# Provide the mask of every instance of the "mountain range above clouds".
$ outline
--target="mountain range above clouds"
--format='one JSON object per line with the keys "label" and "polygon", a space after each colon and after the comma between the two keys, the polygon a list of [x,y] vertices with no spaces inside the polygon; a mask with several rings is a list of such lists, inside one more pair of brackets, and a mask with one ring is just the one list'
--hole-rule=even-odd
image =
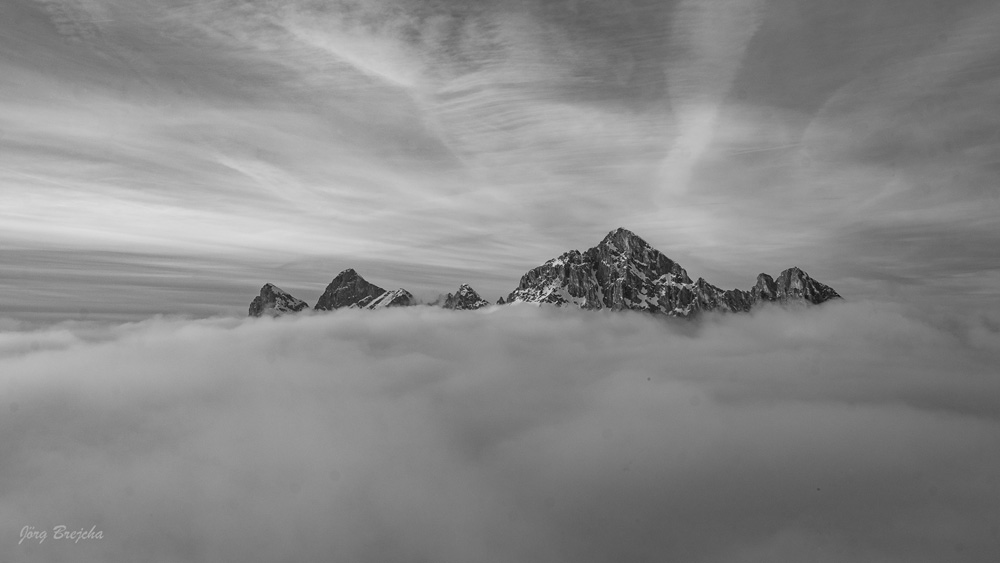
{"label": "mountain range above clouds", "polygon": [[[571,250],[526,272],[514,290],[498,300],[497,305],[525,303],[573,306],[588,310],[609,309],[615,311],[632,310],[673,317],[689,318],[703,312],[747,312],[766,304],[794,304],[813,305],[841,297],[834,289],[812,278],[798,267],[787,268],[776,277],[761,272],[752,288],[724,290],[700,278],[692,281],[685,269],[627,229],[619,228],[610,233],[596,246],[585,251]],[[336,275],[313,308],[319,311],[329,311],[342,308],[379,309],[420,304],[406,289],[386,290],[367,281],[353,269],[349,268]],[[249,315],[254,317],[283,315],[307,310],[309,305],[268,282],[250,304]],[[459,310],[476,310],[490,305],[472,287],[463,283],[455,294],[450,293],[427,305]]]}

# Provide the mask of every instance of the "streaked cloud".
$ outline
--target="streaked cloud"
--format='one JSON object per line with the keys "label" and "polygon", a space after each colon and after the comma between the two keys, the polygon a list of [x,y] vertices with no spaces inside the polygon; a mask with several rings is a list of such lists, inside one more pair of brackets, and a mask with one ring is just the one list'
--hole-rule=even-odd
{"label": "streaked cloud", "polygon": [[[998,80],[997,7],[985,0],[914,6],[897,0],[829,3],[780,0],[679,2],[406,2],[375,0],[356,2],[197,2],[20,0],[0,6],[0,143],[0,237],[7,246],[37,252],[114,252],[227,262],[234,268],[257,261],[264,272],[284,263],[331,263],[333,270],[304,272],[314,284],[364,260],[393,261],[425,280],[444,270],[465,273],[443,288],[488,274],[514,281],[526,269],[569,248],[586,248],[616,226],[630,227],[692,271],[722,285],[746,287],[757,272],[799,265],[848,295],[892,297],[870,274],[918,288],[945,285],[957,271],[981,273],[984,291],[998,263],[982,256],[997,245]],[[879,234],[922,231],[953,241],[946,251],[930,237],[908,237],[904,252]]]}

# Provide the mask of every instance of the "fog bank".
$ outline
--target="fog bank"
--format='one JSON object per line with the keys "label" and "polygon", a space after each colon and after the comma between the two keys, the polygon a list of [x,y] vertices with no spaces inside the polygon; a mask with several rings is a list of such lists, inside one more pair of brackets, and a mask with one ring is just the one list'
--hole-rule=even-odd
{"label": "fog bank", "polygon": [[[308,561],[435,562],[674,561],[697,562],[792,561],[994,561],[1000,545],[1000,330],[993,316],[939,323],[915,317],[899,306],[853,301],[814,308],[705,318],[696,323],[666,322],[644,316],[515,306],[470,313],[418,308],[267,319],[153,320],[117,326],[73,323],[35,332],[0,323],[0,556],[5,561]],[[103,531],[103,538],[73,542],[51,538],[53,526]],[[48,540],[18,540],[25,525],[50,532]]]}

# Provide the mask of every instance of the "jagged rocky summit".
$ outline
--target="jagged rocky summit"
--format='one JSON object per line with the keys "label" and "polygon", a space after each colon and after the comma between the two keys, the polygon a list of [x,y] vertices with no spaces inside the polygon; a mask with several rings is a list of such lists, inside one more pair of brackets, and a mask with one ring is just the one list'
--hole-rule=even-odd
{"label": "jagged rocky summit", "polygon": [[462,310],[473,310],[488,306],[490,304],[480,296],[472,287],[467,284],[462,284],[454,295],[450,293],[435,304],[447,309]]}
{"label": "jagged rocky summit", "polygon": [[[496,305],[521,303],[572,305],[585,309],[635,310],[675,317],[689,317],[704,311],[745,312],[766,303],[793,304],[817,304],[841,297],[835,290],[813,279],[798,267],[787,268],[774,278],[762,272],[752,288],[746,291],[738,289],[724,290],[700,278],[693,281],[681,266],[655,249],[631,231],[621,228],[611,232],[596,246],[584,252],[572,250],[524,273],[517,288],[505,298],[500,298]],[[319,311],[349,308],[377,309],[416,305],[415,297],[404,288],[389,291],[368,282],[353,269],[346,269],[336,276],[326,288],[314,308]],[[307,305],[271,284],[266,284],[250,306],[250,316],[275,315],[303,311]],[[472,310],[490,306],[468,284],[462,284],[454,295],[450,293],[433,304],[447,309]]]}
{"label": "jagged rocky summit", "polygon": [[389,291],[368,282],[353,269],[348,268],[335,277],[327,287],[315,306],[316,310],[331,310],[345,307],[371,309],[370,310],[399,306],[407,306],[415,304],[415,300],[412,294],[403,288]]}
{"label": "jagged rocky summit", "polygon": [[793,267],[781,272],[776,280],[763,273],[758,275],[756,285],[750,291],[752,299],[756,302],[764,301],[786,303],[802,301],[814,304],[818,304],[828,300],[842,298],[839,294],[830,287],[815,280],[799,268]]}
{"label": "jagged rocky summit", "polygon": [[349,306],[363,307],[369,304],[377,298],[384,294],[386,290],[368,282],[353,269],[349,268],[339,273],[327,287],[315,305],[315,310],[331,310]]}
{"label": "jagged rocky summit", "polygon": [[272,284],[268,283],[262,287],[258,296],[254,298],[249,307],[249,316],[257,317],[266,316],[277,316],[288,313],[295,313],[309,308],[304,301],[295,298],[286,292]]}
{"label": "jagged rocky summit", "polygon": [[[354,269],[346,269],[334,278],[316,304],[315,310],[326,311],[346,307],[372,310],[400,306],[408,306],[416,304],[415,298],[409,291],[402,289],[387,291],[366,281]],[[259,296],[252,301],[248,314],[253,317],[268,316],[277,316],[290,313],[295,313],[308,309],[308,305],[303,301],[296,298],[269,283],[264,285]]]}
{"label": "jagged rocky summit", "polygon": [[507,304],[521,302],[578,306],[587,309],[636,310],[670,316],[687,317],[703,311],[745,312],[762,303],[769,302],[789,303],[796,302],[816,304],[840,297],[833,289],[811,278],[799,268],[791,268],[782,272],[776,280],[765,274],[758,276],[757,284],[749,291],[721,289],[700,278],[693,282],[683,268],[628,230],[621,228],[611,232],[595,247],[583,252],[572,250],[529,271],[522,277],[518,286],[506,299]]}

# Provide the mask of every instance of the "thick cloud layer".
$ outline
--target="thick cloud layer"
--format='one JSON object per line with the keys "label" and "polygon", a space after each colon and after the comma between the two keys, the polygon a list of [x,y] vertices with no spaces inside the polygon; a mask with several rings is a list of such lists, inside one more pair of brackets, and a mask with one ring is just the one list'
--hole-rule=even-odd
{"label": "thick cloud layer", "polygon": [[[0,554],[4,561],[369,561],[376,562],[719,561],[993,561],[1000,550],[1000,333],[995,319],[984,317],[942,327],[879,303],[839,303],[818,308],[703,319],[697,323],[669,323],[643,316],[515,307],[467,314],[423,308],[366,313],[351,311],[283,319],[154,320],[122,326],[67,324],[35,333],[5,323],[0,338],[0,391]],[[101,531],[104,538],[72,542],[51,537],[54,526]],[[49,532],[48,540],[17,542],[25,525]]]}

